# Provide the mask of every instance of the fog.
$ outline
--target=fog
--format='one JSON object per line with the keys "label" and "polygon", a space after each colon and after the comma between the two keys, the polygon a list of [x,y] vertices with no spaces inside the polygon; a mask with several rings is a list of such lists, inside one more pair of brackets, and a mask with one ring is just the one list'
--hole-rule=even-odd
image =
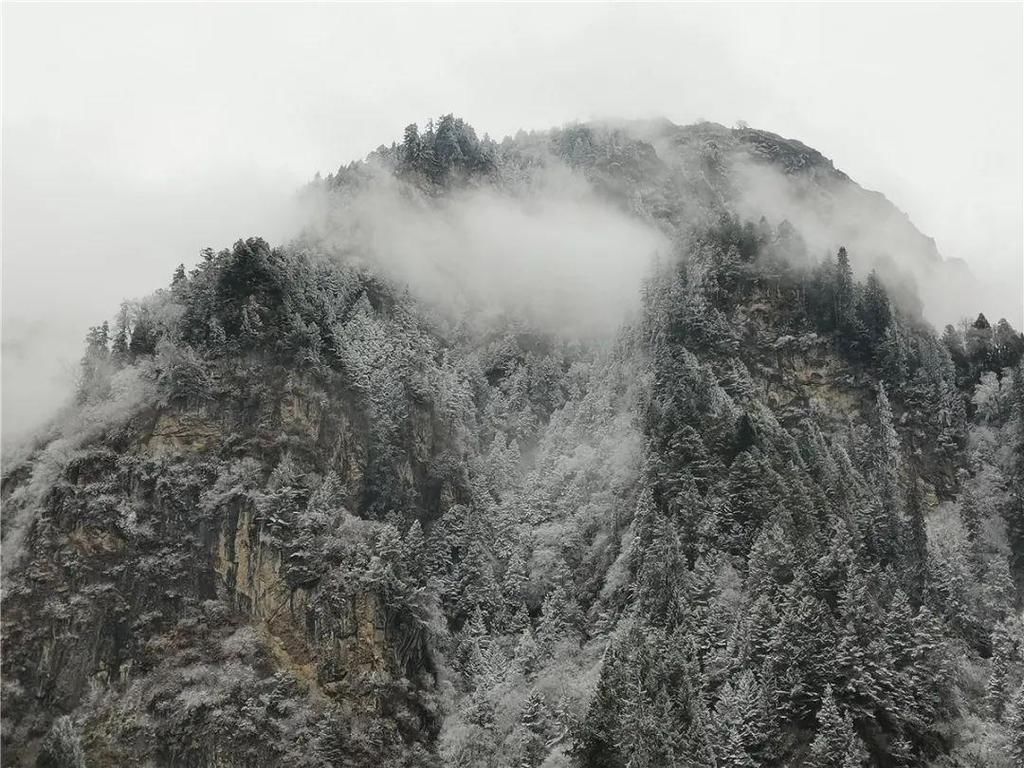
{"label": "fog", "polygon": [[[13,514],[4,518],[4,533],[0,555],[0,569],[4,575],[19,563],[24,552],[22,544],[35,516],[42,507],[45,495],[65,470],[79,448],[97,438],[113,425],[121,423],[153,400],[155,393],[152,372],[136,365],[115,372],[112,377],[110,397],[81,407],[68,404],[54,415],[45,434],[45,444],[32,465],[28,482],[18,486],[5,501],[5,509],[14,510]],[[5,459],[16,465],[25,457],[30,444],[11,444]]]}
{"label": "fog", "polygon": [[[82,168],[83,158],[65,157],[66,181],[39,178],[33,170],[35,157],[5,152],[3,218],[3,443],[42,422],[67,397],[73,386],[87,328],[114,316],[122,300],[140,297],[168,284],[175,265],[195,263],[203,246],[222,246],[247,233],[262,233],[275,242],[296,231],[299,209],[294,198],[299,179],[283,174],[254,174],[240,168],[230,172],[144,183],[130,177],[114,181],[99,171]],[[11,144],[20,145],[25,140],[14,133]]]}
{"label": "fog", "polygon": [[[962,258],[992,289],[983,299],[1021,326],[1024,94],[1020,5],[715,6],[711,5],[531,5],[527,6],[280,4],[5,4],[3,14],[3,442],[39,423],[65,397],[87,326],[114,316],[121,299],[142,296],[167,283],[175,264],[196,262],[199,249],[258,234],[278,243],[296,231],[292,192],[317,171],[326,173],[394,138],[408,122],[452,111],[493,137],[595,117],[668,118],[680,124],[704,118],[730,125],[738,119],[815,146],[864,187],[884,191],[947,256]],[[595,280],[590,297],[633,279],[632,260],[610,260],[604,270],[580,271],[571,257],[581,241],[592,250],[639,236],[637,252],[647,259],[648,235],[586,203],[551,200],[550,214],[480,198],[460,202],[488,223],[466,229],[456,211],[436,226],[435,251],[447,254],[446,238],[467,238],[510,287],[520,275],[494,231],[504,227],[527,238],[521,246],[559,273],[568,281]],[[382,248],[401,264],[409,235],[381,226]],[[554,231],[547,217],[558,213],[567,232]],[[567,315],[591,311],[585,306],[566,305]],[[438,276],[416,276],[422,291]]]}
{"label": "fog", "polygon": [[671,247],[664,234],[599,198],[582,177],[555,165],[535,176],[526,195],[472,188],[438,199],[424,196],[408,185],[383,176],[345,202],[329,201],[313,226],[332,253],[379,271],[451,320],[469,320],[484,327],[501,318],[514,318],[550,333],[577,338],[609,337],[639,304],[641,284],[655,258],[667,258]]}
{"label": "fog", "polygon": [[762,163],[738,162],[731,168],[738,197],[735,204],[741,217],[756,220],[762,215],[775,226],[785,219],[799,231],[813,259],[832,254],[842,245],[847,248],[856,275],[863,280],[873,268],[897,295],[905,295],[919,301],[925,318],[938,329],[984,310],[995,318],[1018,316],[1019,293],[1007,285],[1006,275],[973,274],[960,259],[942,259],[933,239],[921,233],[903,212],[889,204],[881,195],[843,182],[831,182],[819,178],[813,182],[787,175],[776,168]]}

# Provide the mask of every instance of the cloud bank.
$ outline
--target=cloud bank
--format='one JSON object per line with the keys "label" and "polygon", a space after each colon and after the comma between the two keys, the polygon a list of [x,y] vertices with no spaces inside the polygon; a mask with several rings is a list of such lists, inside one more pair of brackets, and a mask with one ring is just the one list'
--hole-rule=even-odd
{"label": "cloud bank", "polygon": [[330,251],[380,272],[453,319],[469,319],[487,324],[502,318],[514,318],[550,332],[577,338],[608,337],[639,304],[641,284],[655,258],[667,255],[671,245],[660,231],[598,198],[583,179],[561,168],[544,172],[525,197],[490,189],[463,190],[441,198],[428,197],[399,181],[381,178],[352,196],[326,202],[312,229]]}

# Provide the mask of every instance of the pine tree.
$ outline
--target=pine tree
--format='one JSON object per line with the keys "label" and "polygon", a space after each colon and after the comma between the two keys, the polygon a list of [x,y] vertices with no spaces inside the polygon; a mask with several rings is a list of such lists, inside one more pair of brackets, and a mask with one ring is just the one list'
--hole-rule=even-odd
{"label": "pine tree", "polygon": [[[493,703],[489,698],[484,687],[478,686],[473,691],[468,699],[464,714],[466,721],[484,731],[491,732],[494,728],[495,708]],[[485,753],[489,751],[481,744],[481,752]]]}
{"label": "pine tree", "polygon": [[786,588],[780,621],[764,664],[770,669],[780,690],[784,692],[780,702],[787,719],[794,721],[809,721],[819,706],[820,693],[827,681],[836,677],[836,666],[843,661],[836,650],[837,639],[831,611],[816,594],[808,576],[800,571]]}
{"label": "pine tree", "polygon": [[504,598],[506,609],[511,614],[517,611],[521,608],[526,597],[526,589],[529,579],[526,562],[520,547],[516,546],[513,550],[504,571],[501,588]]}
{"label": "pine tree", "polygon": [[972,545],[977,546],[981,529],[981,515],[975,495],[969,483],[964,482],[960,500],[960,517],[969,541]]}
{"label": "pine tree", "polygon": [[902,496],[902,471],[903,461],[899,438],[894,426],[893,414],[884,386],[880,384],[876,400],[877,422],[875,441],[876,453],[874,470],[878,478],[880,504],[876,509],[877,514],[870,528],[871,551],[875,553],[882,566],[894,563],[900,539],[901,520],[903,511]]}
{"label": "pine tree", "polygon": [[540,691],[533,689],[524,704],[521,716],[521,722],[531,732],[544,735],[550,728],[550,718],[551,714],[544,696]]}
{"label": "pine tree", "polygon": [[1011,614],[1014,603],[1016,591],[1012,580],[1007,559],[1001,555],[994,555],[989,558],[980,580],[982,585],[985,612],[992,624],[1005,619]]}
{"label": "pine tree", "polygon": [[456,615],[468,616],[477,609],[481,609],[488,618],[500,619],[501,605],[500,591],[495,578],[490,554],[478,536],[471,536],[465,556],[454,565],[452,578],[455,600]]}
{"label": "pine tree", "polygon": [[542,605],[540,621],[538,627],[537,638],[544,647],[549,648],[553,644],[565,639],[577,639],[574,623],[578,610],[562,585],[558,583],[547,595]]}
{"label": "pine tree", "polygon": [[902,589],[897,589],[892,598],[886,612],[882,637],[885,643],[890,666],[883,678],[886,682],[885,697],[887,707],[890,711],[907,714],[917,706],[917,681],[914,675],[913,665],[917,654],[918,640],[916,635],[915,616],[910,601]]}
{"label": "pine tree", "polygon": [[905,508],[905,517],[901,539],[903,554],[901,565],[905,574],[908,594],[913,604],[920,605],[924,595],[928,570],[928,548],[923,506],[919,480],[915,476],[907,482],[907,500]]}
{"label": "pine tree", "polygon": [[1014,768],[1024,768],[1024,682],[1022,682],[1015,695],[1013,706],[1008,725],[1010,738],[1009,751]]}
{"label": "pine tree", "polygon": [[516,634],[521,633],[524,629],[531,628],[531,623],[528,609],[525,602],[521,602],[518,607],[505,613],[507,619],[503,627],[508,634]]}
{"label": "pine tree", "polygon": [[95,326],[90,329],[86,337],[86,351],[80,363],[80,376],[77,392],[77,399],[79,403],[105,398],[110,393],[110,378],[111,374],[109,342],[109,324],[105,321],[99,326]]}
{"label": "pine tree", "polygon": [[737,554],[747,554],[758,531],[782,496],[782,484],[779,477],[768,465],[759,450],[754,449],[738,455],[730,469],[728,486],[729,516],[721,522],[725,524],[723,534],[731,545],[729,550]]}
{"label": "pine tree", "polygon": [[842,768],[854,736],[852,722],[849,716],[843,717],[836,703],[831,686],[827,684],[822,697],[822,703],[817,715],[818,728],[816,736],[811,745],[809,764],[812,768]]}
{"label": "pine tree", "polygon": [[840,247],[837,254],[833,280],[833,321],[836,328],[842,333],[847,333],[854,325],[855,294],[855,284],[848,255],[845,247]]}
{"label": "pine tree", "polygon": [[900,387],[908,381],[910,368],[908,343],[905,332],[901,328],[898,322],[893,322],[884,333],[879,352],[883,377],[890,387]]}
{"label": "pine tree", "polygon": [[401,558],[403,571],[406,575],[411,585],[418,586],[425,586],[428,575],[426,565],[426,542],[421,525],[419,520],[414,520],[410,525],[402,542]]}
{"label": "pine tree", "polygon": [[475,687],[480,690],[488,690],[494,687],[504,676],[507,667],[499,646],[495,645],[485,623],[482,611],[478,608],[467,623],[463,633],[468,649],[466,668],[467,677],[472,680]]}
{"label": "pine tree", "polygon": [[176,288],[185,284],[187,280],[184,265],[180,263],[175,269],[172,278],[172,283],[171,281],[172,288]]}
{"label": "pine tree", "polygon": [[250,296],[240,312],[239,331],[239,336],[243,344],[248,348],[257,347],[262,340],[264,333],[263,308],[254,296]]}
{"label": "pine tree", "polygon": [[983,313],[979,313],[978,317],[966,330],[966,345],[968,357],[975,367],[984,369],[990,367],[991,359],[991,344],[993,333],[989,322]]}
{"label": "pine tree", "polygon": [[111,361],[117,366],[122,366],[128,363],[129,359],[129,312],[127,304],[122,304],[121,308],[118,315],[114,339],[111,348]]}
{"label": "pine tree", "polygon": [[689,492],[691,480],[700,492],[706,493],[713,484],[721,479],[724,468],[720,460],[710,454],[699,433],[690,425],[684,424],[672,433],[666,441],[665,450],[659,454],[669,458],[670,464],[666,469],[663,479],[668,494],[674,498]]}
{"label": "pine tree", "polygon": [[151,355],[155,353],[158,339],[158,334],[155,322],[151,312],[144,308],[139,313],[134,326],[128,348],[133,359],[145,355]]}
{"label": "pine tree", "polygon": [[882,341],[891,321],[891,309],[887,294],[876,271],[872,270],[866,281],[862,299],[860,306],[861,322],[867,332],[869,342],[872,349],[876,348]]}
{"label": "pine tree", "polygon": [[625,654],[613,641],[605,652],[599,681],[593,698],[575,735],[573,753],[581,765],[591,768],[625,768],[626,760],[621,751],[620,730],[619,726],[622,707],[628,683]]}
{"label": "pine tree", "polygon": [[887,691],[892,688],[887,679],[891,666],[882,653],[885,649],[879,642],[883,632],[883,626],[876,599],[872,593],[872,585],[864,574],[856,568],[852,573],[840,601],[839,612],[841,623],[835,656],[838,678],[843,683],[835,690],[854,716],[864,715],[872,716],[876,708],[885,706],[888,698]]}
{"label": "pine tree", "polygon": [[713,744],[712,728],[709,724],[709,717],[705,706],[698,695],[698,700],[691,706],[692,717],[690,724],[683,732],[678,744],[677,751],[682,765],[698,768],[716,768],[715,751]]}
{"label": "pine tree", "polygon": [[537,669],[541,654],[541,650],[530,627],[526,626],[521,631],[514,652],[512,661],[515,671],[530,680]]}
{"label": "pine tree", "polygon": [[997,722],[1002,719],[1009,696],[1010,671],[1012,660],[1016,654],[1018,644],[1009,622],[1001,621],[993,629],[991,642],[992,646],[991,669],[986,689],[986,707],[991,718]]}
{"label": "pine tree", "polygon": [[1012,392],[1013,402],[1013,425],[1011,435],[1013,453],[1009,476],[1009,498],[1003,509],[1003,516],[1006,522],[1007,534],[1011,547],[1011,569],[1019,585],[1024,574],[1024,359],[1014,372]]}
{"label": "pine tree", "polygon": [[526,736],[519,768],[535,768],[542,763],[547,753],[547,742],[553,729],[551,712],[542,693],[534,689],[527,698],[520,716],[520,721],[526,732]]}
{"label": "pine tree", "polygon": [[715,710],[721,748],[719,755],[719,764],[731,766],[757,766],[755,758],[768,739],[762,709],[762,690],[750,670],[743,670],[734,683],[727,681],[722,687]]}
{"label": "pine tree", "polygon": [[927,723],[934,722],[955,712],[953,708],[952,678],[953,674],[949,658],[946,637],[940,622],[927,606],[921,606],[913,619],[915,644],[906,677],[910,682],[908,693],[920,721]]}
{"label": "pine tree", "polygon": [[639,675],[628,679],[624,704],[622,709],[620,734],[623,752],[627,756],[626,768],[658,768],[671,762],[676,746],[675,741],[676,735],[671,729],[673,719],[671,700],[663,687],[652,693]]}
{"label": "pine tree", "polygon": [[634,600],[638,610],[652,625],[671,627],[681,619],[680,606],[687,604],[687,564],[674,528],[661,512],[656,509],[651,512],[651,518],[645,521],[650,527],[650,543],[644,550],[634,585]]}
{"label": "pine tree", "polygon": [[962,334],[951,324],[947,324],[944,328],[941,340],[948,351],[952,359],[958,368],[965,367],[967,360],[967,356]]}
{"label": "pine tree", "polygon": [[490,644],[490,638],[483,612],[478,605],[471,615],[469,620],[466,624],[465,631],[472,642],[484,649],[488,648]]}
{"label": "pine tree", "polygon": [[863,768],[868,761],[869,755],[861,738],[854,733],[851,739],[842,763],[842,768]]}
{"label": "pine tree", "polygon": [[419,170],[420,164],[421,146],[418,126],[414,123],[406,126],[403,137],[403,141],[401,149],[401,163],[404,170]]}

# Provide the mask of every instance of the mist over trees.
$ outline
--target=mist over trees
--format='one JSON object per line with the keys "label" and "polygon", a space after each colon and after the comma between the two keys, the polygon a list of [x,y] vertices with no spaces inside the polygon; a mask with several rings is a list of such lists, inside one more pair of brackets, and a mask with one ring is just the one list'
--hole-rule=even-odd
{"label": "mist over trees", "polygon": [[[814,252],[794,223],[741,216],[735,204],[734,155],[752,142],[768,163],[785,164],[795,150],[769,133],[701,125],[689,129],[576,125],[495,142],[448,114],[309,185],[320,216],[298,240],[279,248],[253,236],[174,271],[170,285],[89,331],[74,408],[83,421],[56,426],[3,475],[5,560],[17,519],[19,558],[5,582],[4,747],[25,764],[404,766],[811,766],[1017,766],[1024,757],[1024,368],[1024,337],[1007,323],[979,317],[937,332],[922,318],[921,305],[846,247]],[[471,305],[477,279],[451,272],[452,296],[416,289],[425,271],[361,216],[382,202],[418,235],[438,232],[446,254],[476,216],[538,230],[492,233],[545,256],[514,262],[530,279],[487,296],[514,297],[495,315]],[[587,287],[588,255],[602,252],[580,225],[573,237],[550,239],[544,207],[569,196],[587,201],[573,210],[628,256],[630,268]],[[543,300],[517,315],[518,300],[558,260],[575,267],[580,285],[566,290],[582,326],[559,322],[560,292],[537,286]],[[487,249],[475,237],[449,268]],[[441,230],[425,228],[433,216],[450,218]]]}

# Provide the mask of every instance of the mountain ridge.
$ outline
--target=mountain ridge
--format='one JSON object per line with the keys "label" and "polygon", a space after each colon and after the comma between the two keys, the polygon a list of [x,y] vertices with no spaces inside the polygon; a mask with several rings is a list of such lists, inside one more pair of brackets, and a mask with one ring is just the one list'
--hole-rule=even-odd
{"label": "mountain ridge", "polygon": [[[979,290],[976,278],[962,260],[942,258],[933,239],[918,230],[908,216],[881,193],[862,188],[827,157],[799,141],[749,127],[728,128],[708,121],[680,127],[665,119],[576,123],[543,131],[520,132],[499,142],[487,139],[481,143],[473,132],[459,151],[475,152],[484,145],[479,167],[462,168],[456,156],[448,173],[481,175],[491,183],[508,186],[500,170],[487,166],[489,154],[502,153],[507,161],[545,162],[544,157],[583,170],[600,184],[601,163],[619,166],[613,175],[621,186],[622,168],[629,168],[628,195],[659,194],[670,200],[697,200],[705,215],[723,204],[747,214],[767,215],[772,226],[787,221],[797,227],[815,250],[834,252],[841,244],[849,247],[855,268],[862,277],[875,267],[905,301],[921,300],[931,322],[940,325],[971,315],[975,308],[962,298],[964,291]],[[394,166],[392,170],[408,179],[410,168],[395,166],[404,146],[398,143],[382,145],[367,157],[368,161]],[[617,136],[606,158],[587,158],[587,146],[593,136]],[[364,162],[357,161],[328,176],[328,185]],[[693,212],[665,211],[676,226],[680,215],[693,217]],[[640,180],[656,183],[657,189],[642,191]],[[444,132],[457,131],[456,124],[465,125],[449,115],[451,122]],[[716,179],[707,164],[724,164]],[[736,176],[744,171],[781,171],[774,173]],[[657,216],[657,207],[642,203],[640,207]],[[442,178],[432,171],[424,174],[433,182]],[[756,187],[756,199],[746,201],[752,187]],[[729,179],[740,189],[729,189]],[[619,150],[631,156],[615,156]]]}

